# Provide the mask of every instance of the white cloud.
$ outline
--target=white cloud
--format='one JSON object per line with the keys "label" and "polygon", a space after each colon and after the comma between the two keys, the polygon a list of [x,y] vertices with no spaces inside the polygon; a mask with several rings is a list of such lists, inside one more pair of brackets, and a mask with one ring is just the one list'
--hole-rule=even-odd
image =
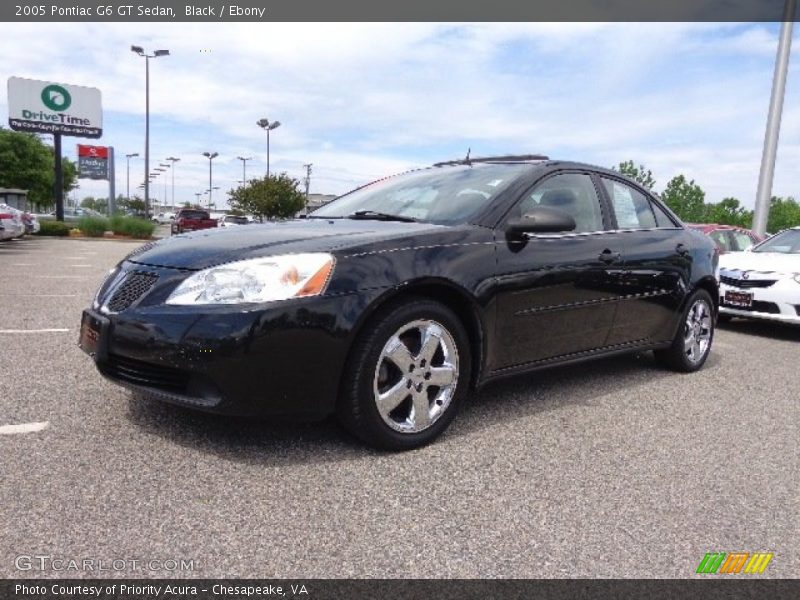
{"label": "white cloud", "polygon": [[[120,153],[141,150],[143,144],[144,64],[128,50],[131,44],[170,49],[173,55],[151,61],[152,156],[181,156],[175,175],[179,198],[207,188],[207,161],[200,154],[207,149],[221,153],[214,163],[215,184],[227,190],[242,176],[237,154],[254,156],[247,169],[252,175],[264,170],[266,139],[254,122],[264,116],[284,123],[272,136],[272,168],[300,177],[303,163],[313,162],[312,192],[342,192],[369,179],[441,159],[462,155],[471,146],[474,154],[536,151],[608,165],[630,158],[648,165],[663,184],[679,171],[697,179],[713,201],[732,194],[751,204],[756,184],[777,36],[776,28],[770,25],[547,23],[474,24],[77,24],[18,24],[0,39],[0,73],[101,87],[106,115],[104,143],[114,145]],[[797,177],[800,136],[799,71],[796,58],[790,75],[775,185],[776,194],[800,196]],[[102,183],[84,182],[80,193],[103,194]],[[141,181],[141,161],[132,163],[132,181]],[[124,161],[118,164],[118,190],[124,190]],[[0,94],[0,112],[5,104],[5,89]]]}

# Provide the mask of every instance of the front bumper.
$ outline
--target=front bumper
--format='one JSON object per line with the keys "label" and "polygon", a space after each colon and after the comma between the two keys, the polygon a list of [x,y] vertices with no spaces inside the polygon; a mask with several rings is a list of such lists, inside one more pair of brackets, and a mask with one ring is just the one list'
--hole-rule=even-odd
{"label": "front bumper", "polygon": [[[790,323],[800,324],[800,285],[791,278],[781,278],[768,287],[744,287],[740,285],[729,285],[724,282],[720,282],[720,314],[745,318],[760,319]],[[727,292],[752,294],[752,304],[748,306],[739,306],[725,302]]]}
{"label": "front bumper", "polygon": [[[92,307],[84,312],[85,318],[96,322],[97,337],[88,348],[82,336],[84,350],[90,351],[101,374],[116,383],[151,398],[211,412],[241,415],[279,415],[311,419],[323,418],[334,410],[340,381],[356,325],[371,300],[371,294],[360,293],[334,296],[324,296],[258,305],[199,306],[135,305],[115,314]],[[156,286],[150,295],[160,295]]]}

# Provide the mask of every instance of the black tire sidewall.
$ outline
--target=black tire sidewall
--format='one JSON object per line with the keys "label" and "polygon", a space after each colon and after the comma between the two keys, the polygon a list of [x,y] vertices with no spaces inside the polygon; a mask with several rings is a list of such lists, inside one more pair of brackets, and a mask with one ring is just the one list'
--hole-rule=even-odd
{"label": "black tire sidewall", "polygon": [[[435,439],[449,426],[469,388],[471,373],[471,360],[469,339],[463,325],[453,311],[436,301],[425,299],[413,299],[391,305],[383,310],[365,326],[363,334],[354,349],[346,376],[354,378],[345,387],[339,413],[346,427],[359,438],[375,447],[391,450],[408,450],[423,446]],[[458,353],[459,374],[455,392],[447,409],[432,426],[418,433],[402,433],[394,430],[384,422],[375,404],[373,386],[375,369],[385,344],[402,326],[419,319],[435,320],[446,329],[454,340]]]}

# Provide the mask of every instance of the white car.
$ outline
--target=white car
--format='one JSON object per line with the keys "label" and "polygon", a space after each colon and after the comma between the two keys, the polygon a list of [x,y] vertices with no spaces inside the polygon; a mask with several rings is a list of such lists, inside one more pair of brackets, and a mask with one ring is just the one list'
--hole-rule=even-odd
{"label": "white car", "polygon": [[0,203],[0,240],[12,239],[22,237],[26,232],[24,223],[22,219],[22,212],[17,209],[6,204]]}
{"label": "white car", "polygon": [[246,216],[229,215],[222,215],[218,220],[218,227],[230,227],[234,226],[247,225],[249,222]]}
{"label": "white car", "polygon": [[744,252],[727,253],[720,256],[719,263],[720,295],[720,317],[722,321],[734,317],[765,319],[800,324],[800,226],[780,232]]}
{"label": "white car", "polygon": [[162,212],[152,216],[151,220],[156,222],[160,224],[168,224],[172,222],[175,217],[175,213],[171,212]]}

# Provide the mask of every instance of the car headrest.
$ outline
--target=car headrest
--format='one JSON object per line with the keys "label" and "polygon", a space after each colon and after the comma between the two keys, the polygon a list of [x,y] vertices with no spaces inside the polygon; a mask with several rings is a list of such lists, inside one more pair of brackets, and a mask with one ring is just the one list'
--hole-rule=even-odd
{"label": "car headrest", "polygon": [[545,192],[540,199],[540,205],[553,207],[557,208],[570,206],[577,202],[577,198],[574,192],[569,189],[558,189]]}

